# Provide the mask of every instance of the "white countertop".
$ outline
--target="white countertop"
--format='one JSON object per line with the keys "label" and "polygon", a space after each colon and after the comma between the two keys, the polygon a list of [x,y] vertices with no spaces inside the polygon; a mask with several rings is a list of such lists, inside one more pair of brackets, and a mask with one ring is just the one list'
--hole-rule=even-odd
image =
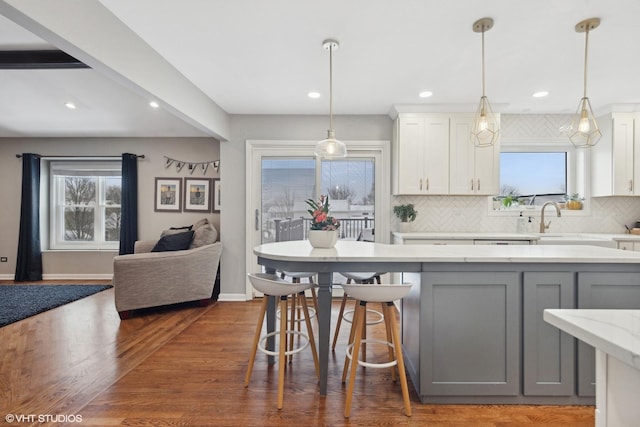
{"label": "white countertop", "polygon": [[622,362],[640,371],[640,310],[605,310],[583,309],[545,309],[543,316],[544,320],[584,342],[611,355]]}
{"label": "white countertop", "polygon": [[538,236],[537,233],[524,233],[486,232],[393,232],[393,235],[407,240],[414,239],[426,239],[449,240],[537,240]]}
{"label": "white countertop", "polygon": [[640,235],[635,235],[623,233],[600,233],[578,232],[570,232],[566,233],[560,232],[534,233],[515,233],[493,232],[397,232],[395,231],[391,233],[397,237],[407,240],[422,239],[447,240],[537,240],[541,237],[565,237],[570,238],[575,237],[619,241],[640,241]]}
{"label": "white countertop", "polygon": [[530,263],[640,263],[640,252],[629,251],[586,245],[500,245],[491,246],[479,245],[396,245],[355,241],[339,240],[333,249],[314,249],[306,240],[263,244],[255,247],[253,251],[255,255],[275,260],[309,262],[457,262],[478,263],[482,262],[513,263],[521,262]]}

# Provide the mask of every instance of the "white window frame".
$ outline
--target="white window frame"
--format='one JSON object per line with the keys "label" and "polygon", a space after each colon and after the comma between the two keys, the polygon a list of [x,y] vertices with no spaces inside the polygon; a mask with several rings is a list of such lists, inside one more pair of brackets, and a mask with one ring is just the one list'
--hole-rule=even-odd
{"label": "white window frame", "polygon": [[[49,174],[49,228],[49,249],[54,250],[117,250],[119,246],[119,241],[111,242],[104,240],[105,230],[106,208],[114,206],[105,204],[106,192],[103,178],[117,176],[121,177],[121,161],[114,159],[97,160],[93,159],[71,159],[59,160],[48,160]],[[72,175],[92,177],[98,177],[96,192],[96,204],[92,206],[94,210],[94,241],[64,241],[64,218],[65,200],[55,200],[64,197],[64,180],[54,178],[63,175],[66,170]]]}
{"label": "white window frame", "polygon": [[[563,215],[574,216],[586,216],[590,215],[590,183],[588,178],[590,175],[590,151],[587,149],[577,149],[563,138],[556,138],[543,141],[527,140],[521,140],[501,143],[501,152],[566,152],[567,156],[567,194],[578,193],[584,198],[584,206],[582,210],[563,210]],[[488,196],[488,211],[490,216],[519,216],[520,212],[525,212],[527,216],[537,216],[540,212],[540,206],[516,206],[512,205],[509,209],[495,210],[494,205],[493,196]]]}

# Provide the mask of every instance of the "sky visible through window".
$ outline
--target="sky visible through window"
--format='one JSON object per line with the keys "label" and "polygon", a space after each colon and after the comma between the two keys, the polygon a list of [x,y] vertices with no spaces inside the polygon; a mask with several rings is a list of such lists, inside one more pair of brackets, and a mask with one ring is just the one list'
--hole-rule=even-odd
{"label": "sky visible through window", "polygon": [[564,194],[567,188],[566,157],[566,152],[502,152],[500,160],[500,184],[501,192],[506,188],[516,190],[517,195],[529,195],[559,193]]}
{"label": "sky visible through window", "polygon": [[[262,187],[263,201],[275,200],[286,191],[297,200],[303,200],[314,197],[315,185],[315,159],[290,159],[265,158],[262,162]],[[341,189],[348,192],[352,203],[360,204],[366,201],[371,202],[375,168],[373,159],[349,159],[345,160],[322,161],[322,183],[321,194],[327,194],[330,190],[337,191]]]}

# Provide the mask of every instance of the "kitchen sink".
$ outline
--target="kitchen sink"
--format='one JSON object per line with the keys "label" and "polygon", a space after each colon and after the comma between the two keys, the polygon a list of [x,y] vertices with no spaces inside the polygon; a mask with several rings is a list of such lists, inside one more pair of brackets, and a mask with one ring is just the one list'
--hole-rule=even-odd
{"label": "kitchen sink", "polygon": [[538,233],[539,239],[537,244],[542,245],[588,245],[604,247],[617,248],[617,243],[609,237],[595,234],[583,233]]}

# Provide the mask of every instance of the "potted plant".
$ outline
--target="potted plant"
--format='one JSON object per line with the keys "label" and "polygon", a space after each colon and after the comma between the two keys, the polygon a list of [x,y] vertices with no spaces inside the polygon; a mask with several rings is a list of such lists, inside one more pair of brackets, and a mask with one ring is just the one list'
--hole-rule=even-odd
{"label": "potted plant", "polygon": [[334,247],[338,239],[338,229],[340,226],[340,221],[336,218],[330,215],[329,195],[321,195],[318,201],[311,199],[306,200],[307,205],[311,208],[307,211],[312,217],[311,226],[308,234],[309,240],[312,246],[318,248],[330,248]]}
{"label": "potted plant", "polygon": [[401,222],[401,231],[406,231],[409,227],[409,223],[414,221],[417,215],[417,211],[414,208],[414,204],[405,204],[401,205],[397,205],[393,207],[393,211],[397,218],[399,218]]}
{"label": "potted plant", "polygon": [[573,193],[569,195],[565,195],[565,201],[566,199],[565,205],[568,210],[581,210],[583,207],[583,202],[584,198],[580,197],[579,193]]}

